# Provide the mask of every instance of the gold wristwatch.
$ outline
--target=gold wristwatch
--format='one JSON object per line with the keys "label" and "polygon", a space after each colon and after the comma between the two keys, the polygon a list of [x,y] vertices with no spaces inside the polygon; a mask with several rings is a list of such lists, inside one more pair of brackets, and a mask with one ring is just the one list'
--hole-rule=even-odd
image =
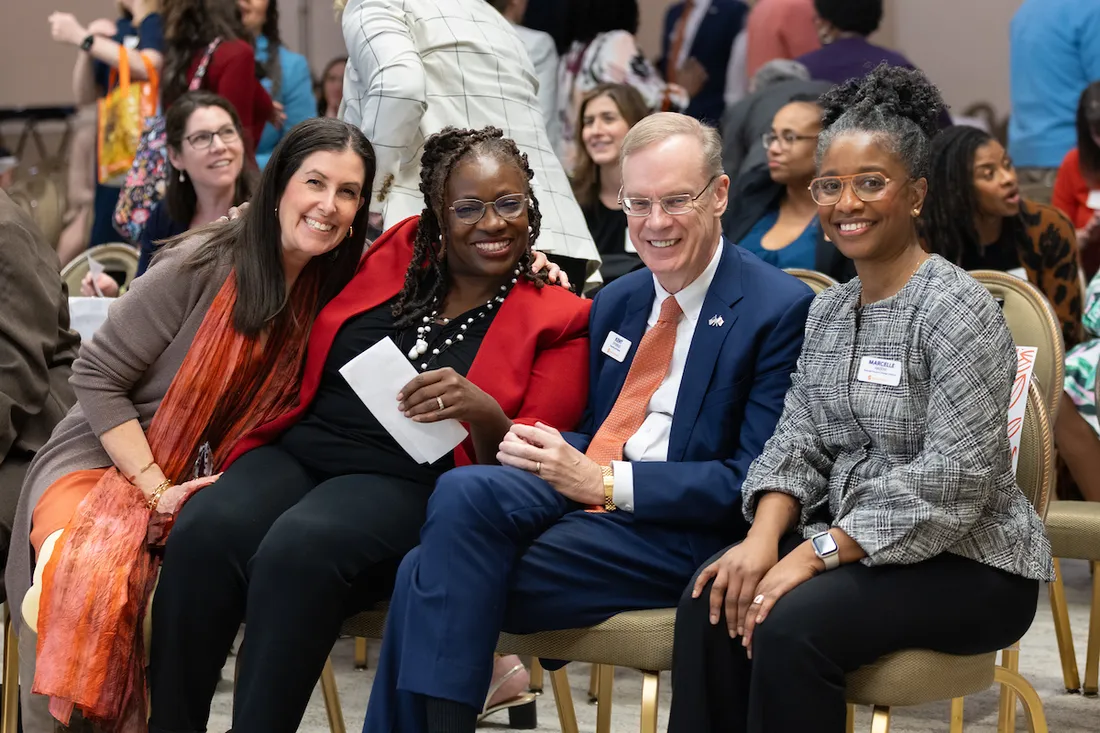
{"label": "gold wristwatch", "polygon": [[613,470],[611,466],[601,466],[601,471],[603,476],[604,498],[604,509],[608,512],[616,511],[617,507],[613,500],[614,480]]}

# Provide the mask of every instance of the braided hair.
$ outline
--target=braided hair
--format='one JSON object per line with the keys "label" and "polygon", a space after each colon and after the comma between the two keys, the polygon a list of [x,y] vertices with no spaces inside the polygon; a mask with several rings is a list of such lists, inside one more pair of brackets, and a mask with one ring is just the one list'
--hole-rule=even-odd
{"label": "braided hair", "polygon": [[[525,153],[521,152],[513,140],[504,137],[500,129],[492,126],[477,130],[461,129],[449,126],[426,139],[422,157],[420,189],[425,200],[414,242],[414,253],[393,311],[398,327],[405,327],[420,320],[445,300],[449,287],[447,260],[441,256],[440,242],[448,239],[445,195],[450,176],[459,163],[471,155],[490,155],[516,166],[530,182],[534,176]],[[528,182],[528,217],[531,230],[527,248],[519,260],[520,277],[540,287],[547,282],[545,273],[531,274],[533,246],[540,233],[541,215],[537,200]]]}
{"label": "braided hair", "polygon": [[[933,142],[931,153],[931,172],[929,178],[929,191],[919,222],[921,235],[929,250],[960,266],[980,251],[981,243],[975,222],[975,214],[979,208],[974,182],[974,163],[977,150],[995,139],[981,129],[968,126],[954,126],[943,131]],[[1026,230],[1021,215],[1005,218],[1003,233],[1015,241],[1020,237],[1026,237]]]}
{"label": "braided hair", "polygon": [[853,79],[835,87],[821,97],[824,130],[819,139],[816,158],[819,168],[826,152],[836,137],[846,133],[859,132],[871,133],[904,164],[911,178],[927,177],[931,140],[939,131],[938,118],[945,105],[939,91],[921,72],[882,63],[863,79]]}

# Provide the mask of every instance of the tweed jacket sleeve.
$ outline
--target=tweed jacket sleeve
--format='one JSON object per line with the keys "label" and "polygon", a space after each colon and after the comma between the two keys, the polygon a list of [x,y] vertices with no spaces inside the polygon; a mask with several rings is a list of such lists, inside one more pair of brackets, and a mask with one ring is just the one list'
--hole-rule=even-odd
{"label": "tweed jacket sleeve", "polygon": [[867,554],[867,565],[917,563],[947,551],[968,534],[991,502],[1010,457],[1007,444],[1007,410],[1017,362],[1015,348],[997,304],[990,298],[963,301],[952,292],[937,293],[920,325],[916,346],[923,354],[929,375],[926,423],[922,449],[912,460],[858,483],[841,498],[834,510],[834,523],[856,541]]}

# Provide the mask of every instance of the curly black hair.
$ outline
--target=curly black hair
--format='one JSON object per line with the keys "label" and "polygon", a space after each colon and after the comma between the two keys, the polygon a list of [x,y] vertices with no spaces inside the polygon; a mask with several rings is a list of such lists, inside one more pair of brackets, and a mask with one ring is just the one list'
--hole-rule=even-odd
{"label": "curly black hair", "polygon": [[[960,266],[980,250],[981,244],[974,217],[979,208],[974,182],[974,163],[978,149],[994,141],[990,134],[975,127],[960,125],[945,129],[934,140],[931,147],[929,189],[919,222],[920,233],[929,250]],[[1012,242],[1026,236],[1023,218],[1018,215],[1004,219],[1004,233]]]}
{"label": "curly black hair", "polygon": [[939,116],[945,105],[939,91],[921,72],[882,63],[864,78],[850,80],[833,88],[821,97],[824,130],[819,139],[817,154],[818,166],[835,137],[848,132],[868,132],[880,137],[892,152],[898,156],[913,179],[927,177],[931,140],[939,131]]}
{"label": "curly black hair", "polygon": [[815,10],[820,18],[830,23],[842,32],[853,32],[863,36],[868,36],[876,31],[880,25],[883,14],[883,0],[814,0]]}
{"label": "curly black hair", "polygon": [[[417,322],[445,300],[449,287],[446,257],[441,257],[441,243],[448,238],[445,195],[448,181],[455,167],[468,156],[475,154],[496,156],[500,160],[514,164],[531,181],[534,176],[526,154],[521,152],[513,140],[504,137],[501,129],[491,126],[476,130],[448,127],[427,138],[422,156],[420,189],[425,198],[425,207],[421,214],[414,243],[414,253],[393,311],[398,326],[402,328]],[[537,200],[528,182],[530,236],[527,249],[519,259],[520,276],[540,287],[547,282],[545,273],[531,274],[533,246],[540,233],[541,215]]]}

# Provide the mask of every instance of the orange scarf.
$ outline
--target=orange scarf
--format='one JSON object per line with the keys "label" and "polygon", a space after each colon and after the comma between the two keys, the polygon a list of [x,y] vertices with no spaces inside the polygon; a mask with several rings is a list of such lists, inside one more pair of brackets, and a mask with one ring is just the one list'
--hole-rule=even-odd
{"label": "orange scarf", "polygon": [[[50,712],[66,726],[76,706],[90,722],[116,733],[147,732],[147,702],[142,623],[161,560],[149,552],[147,541],[150,517],[144,494],[111,467],[81,503],[44,569],[33,692],[51,696]],[[294,289],[286,310],[275,319],[265,338],[244,336],[232,326],[233,308],[238,293],[231,274],[215,298],[147,431],[149,446],[164,474],[178,484],[221,466],[237,440],[252,429],[290,410],[296,403],[309,330],[316,311],[319,283],[315,267],[306,267]]]}

